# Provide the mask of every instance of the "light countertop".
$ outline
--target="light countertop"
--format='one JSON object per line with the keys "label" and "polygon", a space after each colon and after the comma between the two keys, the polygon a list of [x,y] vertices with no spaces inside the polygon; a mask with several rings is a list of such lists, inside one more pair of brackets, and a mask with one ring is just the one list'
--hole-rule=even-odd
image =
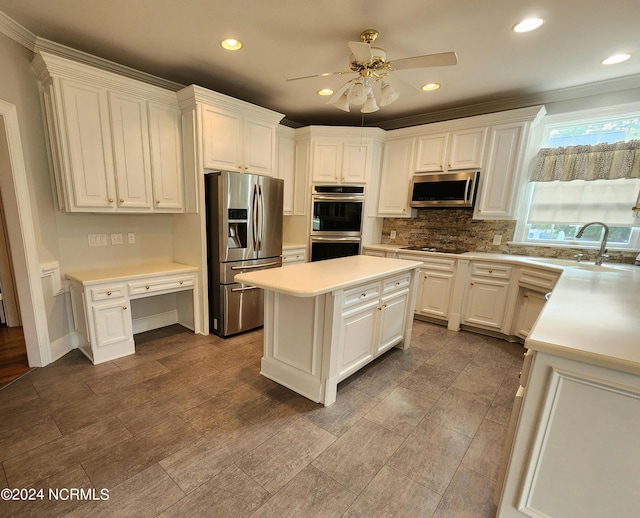
{"label": "light countertop", "polygon": [[[592,263],[542,257],[532,257],[493,253],[469,252],[461,254],[447,254],[462,260],[501,262],[563,272],[525,342],[527,348],[640,375],[640,267],[628,264],[608,263],[598,267]],[[402,250],[402,245],[375,245],[374,249],[409,253],[417,257],[435,255],[431,253]]]}
{"label": "light countertop", "polygon": [[105,282],[118,281],[124,281],[141,277],[155,275],[169,275],[174,274],[198,272],[198,267],[179,263],[167,262],[169,263],[159,263],[143,264],[110,268],[106,268],[66,273],[66,277],[83,285],[97,284]]}
{"label": "light countertop", "polygon": [[288,265],[286,268],[274,268],[236,275],[235,280],[242,283],[299,297],[311,297],[352,286],[397,273],[401,273],[420,267],[422,262],[360,255],[322,261]]}

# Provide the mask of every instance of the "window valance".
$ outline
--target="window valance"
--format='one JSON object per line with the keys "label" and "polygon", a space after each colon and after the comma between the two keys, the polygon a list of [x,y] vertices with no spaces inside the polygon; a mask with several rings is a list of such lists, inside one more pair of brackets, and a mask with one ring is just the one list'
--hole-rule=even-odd
{"label": "window valance", "polygon": [[618,142],[611,144],[583,145],[540,149],[534,165],[530,180],[537,182],[583,180],[588,181],[604,179],[640,178],[640,139],[626,142]]}

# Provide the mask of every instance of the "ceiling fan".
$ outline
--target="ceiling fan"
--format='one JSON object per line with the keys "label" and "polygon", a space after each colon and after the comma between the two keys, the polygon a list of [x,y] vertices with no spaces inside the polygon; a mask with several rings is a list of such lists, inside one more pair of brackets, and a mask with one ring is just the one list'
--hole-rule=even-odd
{"label": "ceiling fan", "polygon": [[[361,42],[349,41],[348,45],[351,51],[349,62],[349,70],[310,75],[291,78],[286,81],[355,73],[359,75],[349,81],[327,102],[344,111],[350,112],[350,105],[362,106],[360,112],[369,113],[377,111],[380,106],[384,106],[396,101],[399,95],[385,79],[391,71],[407,69],[456,65],[458,60],[455,52],[449,52],[425,55],[395,60],[393,62],[387,61],[386,51],[379,47],[371,46],[380,33],[374,29],[367,29],[360,34]],[[374,86],[379,94],[379,102],[376,100]]]}

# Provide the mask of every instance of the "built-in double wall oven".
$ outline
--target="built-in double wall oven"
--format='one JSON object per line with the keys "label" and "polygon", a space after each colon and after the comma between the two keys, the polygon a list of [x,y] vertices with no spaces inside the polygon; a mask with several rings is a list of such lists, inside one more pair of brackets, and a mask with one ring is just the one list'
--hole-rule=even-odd
{"label": "built-in double wall oven", "polygon": [[310,239],[311,261],[316,261],[360,254],[361,239],[364,205],[364,186],[348,185],[314,185],[312,192],[312,221],[310,233]]}

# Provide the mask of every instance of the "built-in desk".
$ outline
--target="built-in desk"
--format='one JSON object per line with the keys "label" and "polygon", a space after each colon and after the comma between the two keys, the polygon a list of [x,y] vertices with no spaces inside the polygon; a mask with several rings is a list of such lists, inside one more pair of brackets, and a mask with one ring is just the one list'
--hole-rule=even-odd
{"label": "built-in desk", "polygon": [[199,327],[194,321],[196,313],[194,306],[197,296],[197,283],[198,267],[176,263],[157,263],[124,267],[67,273],[66,277],[71,297],[75,331],[79,338],[79,349],[95,364],[100,363],[135,353],[131,315],[131,300],[174,292],[185,292],[187,301],[182,301],[178,305],[177,322],[192,329]]}
{"label": "built-in desk", "polygon": [[329,405],[336,401],[337,384],[392,347],[401,345],[405,350],[410,344],[415,298],[416,276],[421,262],[359,255],[240,274],[234,278],[239,282],[265,289],[264,352],[261,364],[261,374],[314,401]]}

